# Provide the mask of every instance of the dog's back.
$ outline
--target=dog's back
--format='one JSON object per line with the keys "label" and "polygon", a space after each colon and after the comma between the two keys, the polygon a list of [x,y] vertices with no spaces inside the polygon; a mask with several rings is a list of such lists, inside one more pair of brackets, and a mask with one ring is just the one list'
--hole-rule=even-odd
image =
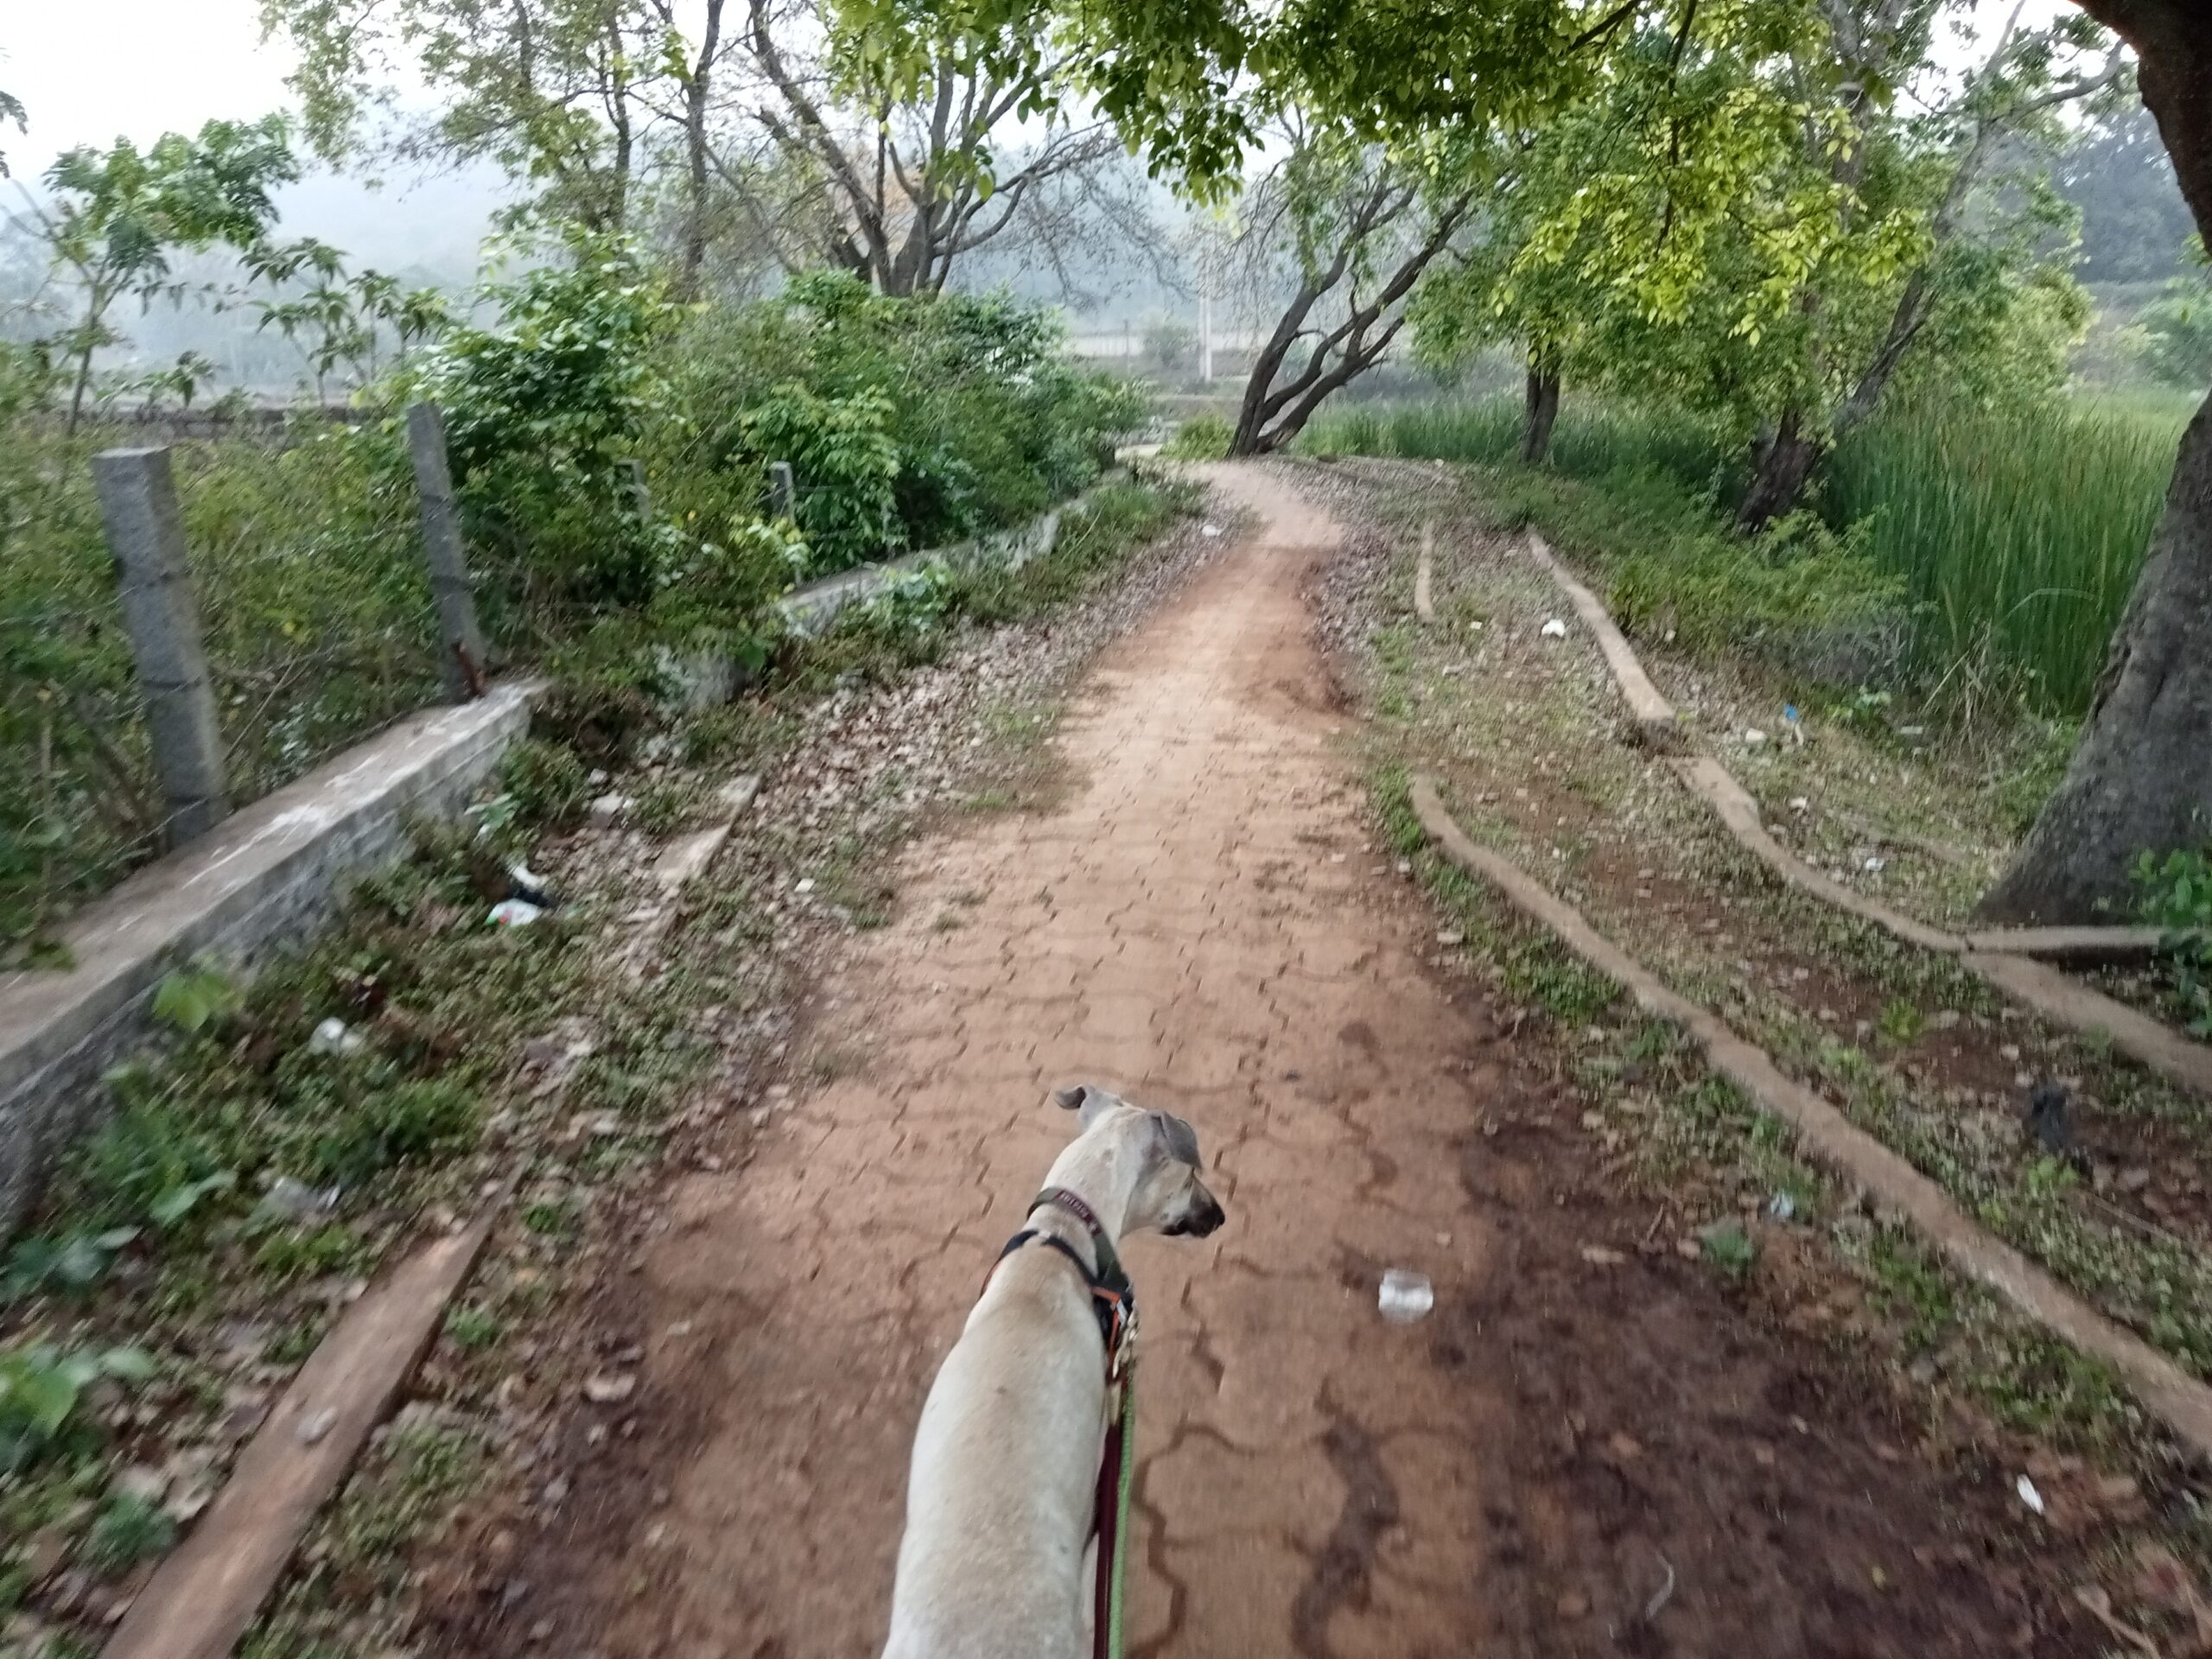
{"label": "dog's back", "polygon": [[[909,1500],[885,1659],[1079,1659],[1089,1651],[1090,1582],[1082,1570],[1094,1518],[1096,1460],[1105,1396],[1096,1325],[1080,1298],[1070,1295],[1071,1267],[1057,1252],[1039,1249],[1011,1256],[996,1273],[931,1389],[918,1428],[910,1473]],[[1084,1447],[1086,1455],[1070,1459],[1070,1446]]]}

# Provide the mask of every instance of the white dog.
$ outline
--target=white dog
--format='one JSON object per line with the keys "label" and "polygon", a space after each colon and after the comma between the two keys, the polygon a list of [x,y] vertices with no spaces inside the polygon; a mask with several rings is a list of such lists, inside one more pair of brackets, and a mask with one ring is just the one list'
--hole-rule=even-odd
{"label": "white dog", "polygon": [[1199,1151],[1192,1126],[1170,1114],[1143,1110],[1093,1085],[1057,1091],[1056,1103],[1079,1113],[1080,1135],[1054,1161],[1025,1231],[1010,1243],[928,1394],[917,1432],[885,1659],[1081,1659],[1090,1651],[1093,1584],[1086,1570],[1109,1408],[1109,1329],[1128,1288],[1114,1247],[1125,1234],[1149,1228],[1172,1235],[1206,1236],[1223,1224],[1224,1210],[1198,1179]]}

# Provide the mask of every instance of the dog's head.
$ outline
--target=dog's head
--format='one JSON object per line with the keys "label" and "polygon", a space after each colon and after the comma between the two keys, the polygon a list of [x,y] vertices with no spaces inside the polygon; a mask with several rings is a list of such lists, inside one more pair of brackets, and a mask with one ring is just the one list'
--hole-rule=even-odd
{"label": "dog's head", "polygon": [[1188,1122],[1166,1112],[1144,1109],[1094,1084],[1083,1084],[1054,1091],[1052,1098],[1058,1107],[1078,1113],[1079,1131],[1129,1135],[1135,1138],[1142,1156],[1140,1175],[1121,1230],[1124,1232],[1154,1229],[1170,1236],[1205,1236],[1218,1229],[1226,1218],[1222,1206],[1200,1179],[1201,1158],[1196,1132]]}

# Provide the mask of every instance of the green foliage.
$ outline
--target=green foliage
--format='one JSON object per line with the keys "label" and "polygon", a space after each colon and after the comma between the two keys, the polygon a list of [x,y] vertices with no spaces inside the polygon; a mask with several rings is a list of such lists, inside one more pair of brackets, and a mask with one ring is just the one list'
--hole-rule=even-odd
{"label": "green foliage", "polygon": [[1740,1279],[1748,1274],[1757,1260],[1757,1244],[1739,1222],[1731,1220],[1705,1230],[1700,1236],[1703,1259],[1729,1277]]}
{"label": "green foliage", "polygon": [[903,540],[897,525],[894,484],[900,469],[899,449],[888,430],[894,406],[888,393],[872,385],[842,397],[821,397],[802,385],[786,383],[772,387],[762,400],[740,412],[739,429],[749,453],[788,461],[804,485],[798,493],[795,520],[810,551],[805,575],[824,575],[878,556]]}
{"label": "green foliage", "polygon": [[104,1350],[61,1350],[49,1344],[29,1344],[0,1351],[0,1477],[19,1472],[71,1432],[73,1417],[86,1389],[105,1376],[126,1383],[144,1382],[155,1374],[154,1362],[136,1348],[115,1347]]}
{"label": "green foliage", "polygon": [[481,1113],[473,1091],[439,1078],[411,1079],[371,1091],[342,1108],[312,1150],[308,1171],[313,1178],[353,1186],[393,1166],[467,1148],[474,1144]]}
{"label": "green foliage", "polygon": [[2147,850],[2139,854],[2130,874],[2139,895],[2139,915],[2143,921],[2175,935],[2165,957],[2174,993],[2191,1030],[2200,1036],[2212,1037],[2212,850],[2173,849],[2160,860]]}
{"label": "green foliage", "polygon": [[673,407],[684,414],[658,429],[653,441],[656,476],[708,480],[671,493],[670,506],[690,525],[766,513],[771,462],[792,464],[810,574],[826,574],[908,547],[938,546],[1029,518],[1094,478],[1106,440],[1141,420],[1142,395],[1126,384],[1076,370],[1062,355],[1060,326],[1049,311],[1001,296],[882,296],[846,275],[816,271],[794,279],[779,297],[737,310],[701,313],[670,345]]}
{"label": "green foliage", "polygon": [[580,816],[590,795],[589,771],[572,747],[532,735],[512,745],[500,760],[501,787],[524,820],[555,828]]}
{"label": "green foliage", "polygon": [[489,285],[479,298],[498,309],[497,327],[454,328],[421,365],[409,392],[436,401],[445,411],[450,461],[471,533],[518,610],[493,619],[499,632],[517,635],[543,609],[590,612],[646,604],[653,594],[660,557],[671,550],[672,537],[636,513],[627,467],[650,422],[671,397],[654,345],[673,327],[677,314],[656,275],[624,240],[574,232],[556,262],[534,264],[512,281]]}
{"label": "green foliage", "polygon": [[2169,281],[2160,296],[2140,312],[2137,319],[2139,357],[2147,372],[2159,382],[2191,392],[2203,392],[2212,383],[2212,281],[2201,273]]}
{"label": "green foliage", "polygon": [[1509,515],[1527,516],[1597,560],[1616,583],[1613,598],[1637,623],[1705,649],[1745,641],[1784,666],[1847,685],[1893,668],[1964,707],[1977,696],[2060,717],[2085,710],[2112,631],[2127,601],[2163,501],[2182,417],[2106,404],[2032,402],[2005,413],[1904,399],[1853,433],[1835,452],[1817,506],[1828,531],[1804,515],[1749,542],[1730,533],[1710,504],[1734,497],[1742,467],[1719,430],[1691,416],[1571,395],[1563,401],[1545,471],[1601,486],[1594,494],[1513,467],[1521,428],[1518,404],[1503,399],[1364,405],[1318,419],[1302,446],[1313,454],[1366,454],[1472,461],[1502,468],[1486,493]]}
{"label": "green foliage", "polygon": [[197,1033],[216,1017],[234,1010],[238,1003],[237,992],[219,972],[202,965],[172,970],[159,982],[152,1005],[153,1016],[187,1035]]}
{"label": "green foliage", "polygon": [[1831,460],[1823,510],[1832,523],[1862,524],[1868,557],[1899,579],[1914,609],[1912,666],[1949,693],[1992,689],[2041,713],[2078,715],[2088,709],[2110,637],[2134,587],[2173,466],[2179,421],[2091,404],[2027,400],[2015,410],[1989,413],[1948,404],[1901,406],[1851,435]]}
{"label": "green foliage", "polygon": [[132,1493],[113,1492],[101,1503],[80,1547],[81,1556],[94,1570],[108,1575],[119,1574],[170,1549],[177,1536],[176,1523],[156,1504]]}
{"label": "green foliage", "polygon": [[168,132],[143,153],[127,139],[104,151],[83,146],[61,154],[44,175],[54,200],[37,218],[55,260],[75,276],[83,309],[77,322],[53,344],[75,366],[69,422],[73,432],[91,385],[94,353],[124,341],[106,320],[115,300],[133,294],[149,302],[169,280],[173,253],[223,244],[242,250],[258,243],[276,215],[271,191],[299,176],[281,117],[254,123],[210,120],[195,137]]}
{"label": "green foliage", "polygon": [[1164,458],[1196,461],[1220,460],[1226,455],[1234,435],[1228,420],[1218,415],[1206,411],[1185,421],[1160,450]]}

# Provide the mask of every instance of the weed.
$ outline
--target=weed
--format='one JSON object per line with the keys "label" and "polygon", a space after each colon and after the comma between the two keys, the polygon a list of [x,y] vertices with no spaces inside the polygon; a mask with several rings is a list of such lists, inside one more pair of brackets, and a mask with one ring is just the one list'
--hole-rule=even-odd
{"label": "weed", "polygon": [[666,836],[683,827],[694,811],[699,794],[696,787],[686,782],[671,780],[655,784],[639,796],[634,808],[634,818],[639,828],[655,836]]}
{"label": "weed", "polygon": [[366,1247],[352,1229],[341,1223],[331,1223],[320,1227],[286,1226],[264,1236],[254,1251],[253,1262],[257,1271],[280,1284],[351,1271],[365,1264]]}
{"label": "weed", "polygon": [[2160,861],[2146,851],[2139,855],[2130,873],[2139,894],[2139,914],[2143,921],[2178,937],[2170,942],[2164,954],[2172,994],[2192,1032],[2212,1038],[2212,852],[2176,849]]}
{"label": "weed", "polygon": [[1728,1277],[1740,1279],[1747,1274],[1756,1262],[1757,1244],[1740,1224],[1731,1221],[1706,1230],[1700,1236],[1703,1259]]}
{"label": "weed", "polygon": [[489,1310],[475,1303],[460,1303],[449,1309],[444,1322],[444,1332],[459,1346],[466,1350],[480,1350],[495,1344],[504,1334],[504,1324]]}
{"label": "weed", "polygon": [[1901,1047],[1910,1044],[1921,1035],[1925,1027],[1925,1019],[1919,1008],[1903,998],[1893,998],[1884,1005],[1878,1016],[1877,1027],[1883,1039],[1892,1046]]}
{"label": "weed", "polygon": [[580,817],[590,795],[589,769],[573,748],[532,735],[512,745],[502,758],[499,772],[500,786],[519,817],[555,827]]}
{"label": "weed", "polygon": [[1160,451],[1164,458],[1191,461],[1212,461],[1225,458],[1234,435],[1228,421],[1218,414],[1208,411],[1196,414],[1183,423]]}
{"label": "weed", "polygon": [[111,1576],[123,1573],[140,1563],[165,1553],[174,1544],[178,1532],[175,1522],[156,1504],[136,1494],[119,1492],[111,1494],[99,1507],[79,1548],[80,1556],[95,1570]]}
{"label": "weed", "polygon": [[533,1200],[524,1207],[520,1216],[524,1227],[532,1233],[549,1237],[567,1237],[575,1230],[582,1214],[581,1202],[572,1195],[561,1195]]}
{"label": "weed", "polygon": [[479,1124],[479,1107],[474,1095],[458,1085],[441,1079],[416,1079],[369,1093],[340,1114],[312,1149],[312,1173],[315,1178],[351,1187],[397,1164],[465,1149],[474,1144]]}
{"label": "weed", "polygon": [[316,1310],[300,1313],[264,1344],[260,1357],[264,1363],[289,1369],[302,1363],[315,1351],[327,1327],[327,1316]]}

